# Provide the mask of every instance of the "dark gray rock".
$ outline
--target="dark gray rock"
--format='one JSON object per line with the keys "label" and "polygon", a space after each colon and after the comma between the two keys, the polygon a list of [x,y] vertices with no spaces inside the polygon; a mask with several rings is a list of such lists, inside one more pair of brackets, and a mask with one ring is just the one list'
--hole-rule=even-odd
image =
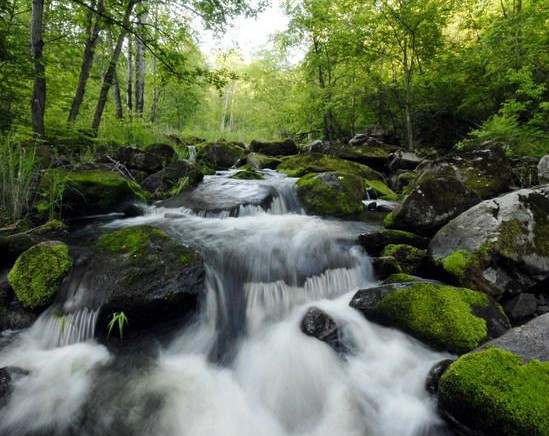
{"label": "dark gray rock", "polygon": [[525,293],[521,293],[502,305],[508,317],[512,320],[516,321],[531,317],[535,315],[536,313],[538,302],[536,298],[533,294]]}
{"label": "dark gray rock", "polygon": [[20,233],[12,235],[0,237],[0,251],[2,254],[0,257],[0,267],[11,267],[22,253],[31,247],[43,241],[45,239],[38,235],[27,233]]}
{"label": "dark gray rock", "polygon": [[538,177],[539,183],[549,183],[549,155],[546,155],[540,159],[537,169],[538,169]]}
{"label": "dark gray rock", "polygon": [[413,170],[425,159],[414,152],[402,150],[394,153],[390,157],[390,161],[388,166],[391,171],[402,170]]}
{"label": "dark gray rock", "polygon": [[248,154],[246,161],[247,165],[257,170],[262,169],[276,169],[281,162],[281,160],[277,158],[258,153],[253,152]]}
{"label": "dark gray rock", "polygon": [[454,361],[450,359],[445,359],[435,364],[430,370],[427,377],[425,387],[428,392],[434,396],[437,392],[440,379],[444,373],[448,368]]}
{"label": "dark gray rock", "polygon": [[143,171],[147,173],[153,173],[161,169],[164,163],[163,159],[155,154],[132,147],[121,147],[116,152],[112,158],[124,165],[127,168],[131,170]]}
{"label": "dark gray rock", "polygon": [[394,192],[398,193],[402,193],[407,187],[415,182],[418,177],[417,172],[413,171],[406,171],[398,170],[391,175],[388,180],[388,185]]}
{"label": "dark gray rock", "polygon": [[250,145],[249,149],[253,152],[260,153],[269,156],[288,156],[293,155],[298,153],[297,145],[294,141],[290,139],[285,139],[287,140],[279,141],[265,142],[261,141],[253,140]]}
{"label": "dark gray rock", "polygon": [[422,249],[426,249],[429,243],[429,239],[425,237],[414,234],[410,232],[390,230],[383,230],[373,233],[363,234],[359,236],[359,243],[365,248],[367,252],[373,255],[378,255],[388,244],[407,244]]}
{"label": "dark gray rock", "polygon": [[215,143],[211,143],[201,144],[197,146],[197,157],[200,162],[216,170],[226,170],[236,165],[244,158],[245,150],[241,144],[222,141]]}
{"label": "dark gray rock", "polygon": [[335,350],[339,352],[343,351],[344,348],[340,340],[340,336],[336,322],[328,314],[316,307],[310,307],[302,320],[301,327],[302,332],[308,336],[314,337],[321,341],[326,343]]}
{"label": "dark gray rock", "polygon": [[397,261],[394,257],[390,256],[384,256],[380,257],[375,257],[371,259],[372,265],[375,275],[378,280],[383,280],[389,277],[390,275],[402,272],[402,271]]}
{"label": "dark gray rock", "polygon": [[171,146],[167,144],[158,143],[156,144],[152,144],[146,147],[145,150],[148,153],[158,157],[166,164],[170,162],[176,155],[174,150]]}
{"label": "dark gray rock", "polygon": [[[189,161],[183,160],[178,160],[170,164],[166,167],[146,178],[141,184],[144,189],[153,195],[153,198],[165,198],[171,195],[176,195],[184,190],[195,186],[203,179],[203,175],[199,168]],[[178,186],[179,182],[183,185]]]}

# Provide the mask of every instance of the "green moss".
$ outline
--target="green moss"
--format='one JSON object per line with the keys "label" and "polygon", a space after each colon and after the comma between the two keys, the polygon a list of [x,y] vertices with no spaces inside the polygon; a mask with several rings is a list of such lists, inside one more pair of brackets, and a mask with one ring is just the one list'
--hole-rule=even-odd
{"label": "green moss", "polygon": [[471,257],[471,253],[467,250],[463,249],[465,250],[460,250],[453,253],[444,259],[443,266],[444,270],[457,278],[461,278],[465,275]]}
{"label": "green moss", "polygon": [[480,352],[471,353],[463,356],[450,366],[441,378],[439,386],[439,395],[445,409],[461,418],[472,421],[479,426],[478,430],[487,434],[495,434],[503,436],[549,436],[549,363],[533,360],[523,365],[520,357],[510,352],[497,348],[489,348]]}
{"label": "green moss", "polygon": [[420,283],[395,292],[387,297],[378,304],[377,309],[394,324],[413,335],[437,348],[460,354],[467,352],[477,347],[485,341],[488,337],[486,321],[472,314],[474,309],[487,307],[490,303],[488,297],[484,294],[464,288],[458,288],[431,283]]}
{"label": "green moss", "polygon": [[261,174],[251,169],[247,169],[239,171],[230,177],[233,179],[242,180],[263,180],[264,176]]}
{"label": "green moss", "polygon": [[428,260],[427,251],[405,244],[389,244],[384,249],[381,256],[391,256],[395,258],[399,264],[403,272],[409,274],[417,274],[425,265]]}
{"label": "green moss", "polygon": [[159,239],[168,240],[169,236],[164,231],[148,225],[124,228],[101,236],[98,241],[98,246],[102,249],[114,253],[127,254],[133,256],[140,256],[143,252],[148,243]]}
{"label": "green moss", "polygon": [[418,277],[404,273],[398,273],[390,275],[387,279],[384,280],[384,284],[388,284],[405,283],[418,281],[419,279]]}
{"label": "green moss", "polygon": [[365,187],[367,191],[374,192],[376,197],[382,199],[389,201],[394,201],[398,200],[399,196],[393,191],[384,183],[378,180],[365,180]]}
{"label": "green moss", "polygon": [[384,218],[384,219],[383,223],[386,228],[391,228],[394,224],[394,217],[393,212],[389,212]]}
{"label": "green moss", "polygon": [[365,165],[360,164],[333,157],[315,153],[304,153],[283,159],[282,163],[277,168],[278,171],[293,177],[301,177],[309,173],[336,172],[345,173],[361,177],[368,180],[383,180],[383,176],[378,172]]}
{"label": "green moss", "polygon": [[[339,216],[347,216],[359,213],[364,210],[363,197],[363,193],[361,179],[348,174],[334,173],[325,173],[323,174],[309,174],[299,179],[297,186],[297,192],[301,200],[309,211],[320,215]],[[333,183],[322,178],[328,175],[334,179]]]}
{"label": "green moss", "polygon": [[31,309],[46,306],[52,302],[58,290],[63,278],[72,266],[72,261],[69,255],[69,248],[64,244],[59,242],[57,243],[42,243],[34,246],[25,251],[17,260],[14,266],[8,274],[8,280],[13,289],[19,301],[26,307]]}

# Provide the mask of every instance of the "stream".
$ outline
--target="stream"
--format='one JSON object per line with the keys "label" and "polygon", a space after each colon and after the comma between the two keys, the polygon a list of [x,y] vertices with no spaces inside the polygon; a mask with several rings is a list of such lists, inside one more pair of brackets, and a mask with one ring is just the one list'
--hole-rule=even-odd
{"label": "stream", "polygon": [[[306,215],[295,194],[295,180],[265,169],[265,180],[236,180],[229,178],[235,171],[225,171],[209,177],[179,204],[172,200],[148,207],[144,216],[122,219],[116,215],[88,225],[101,231],[148,223],[162,228],[173,237],[204,252],[206,263],[206,293],[196,317],[172,328],[148,332],[130,344],[106,345],[94,339],[98,302],[86,294],[93,277],[85,276],[86,267],[80,268],[84,278],[69,280],[57,305],[75,308],[61,327],[52,306],[28,330],[5,333],[0,339],[0,366],[22,367],[30,373],[14,380],[14,390],[7,405],[0,412],[0,435],[74,436],[220,436],[331,435],[383,436],[442,435],[449,434],[424,386],[429,368],[449,355],[431,350],[406,334],[370,322],[348,305],[355,291],[376,285],[369,257],[355,242],[360,233],[376,230],[377,224],[335,220]],[[325,343],[300,332],[301,319],[311,305],[320,308],[336,321],[346,353],[338,353]]]}

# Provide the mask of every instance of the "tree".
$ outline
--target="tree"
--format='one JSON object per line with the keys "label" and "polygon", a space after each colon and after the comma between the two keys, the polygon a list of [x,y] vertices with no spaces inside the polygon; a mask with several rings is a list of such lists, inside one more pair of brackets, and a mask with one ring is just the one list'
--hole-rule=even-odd
{"label": "tree", "polygon": [[43,52],[44,41],[43,40],[43,28],[44,0],[33,0],[30,32],[31,36],[31,55],[34,73],[34,84],[31,105],[32,127],[34,134],[38,137],[44,137],[45,133],[44,119],[46,99],[46,73]]}

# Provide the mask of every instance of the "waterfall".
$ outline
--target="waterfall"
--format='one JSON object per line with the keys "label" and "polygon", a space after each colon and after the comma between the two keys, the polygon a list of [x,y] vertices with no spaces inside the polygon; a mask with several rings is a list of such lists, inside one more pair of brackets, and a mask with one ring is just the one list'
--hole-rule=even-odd
{"label": "waterfall", "polygon": [[189,145],[191,146],[187,146],[188,153],[189,157],[189,161],[193,162],[191,163],[196,163],[197,161],[197,147],[193,145]]}

